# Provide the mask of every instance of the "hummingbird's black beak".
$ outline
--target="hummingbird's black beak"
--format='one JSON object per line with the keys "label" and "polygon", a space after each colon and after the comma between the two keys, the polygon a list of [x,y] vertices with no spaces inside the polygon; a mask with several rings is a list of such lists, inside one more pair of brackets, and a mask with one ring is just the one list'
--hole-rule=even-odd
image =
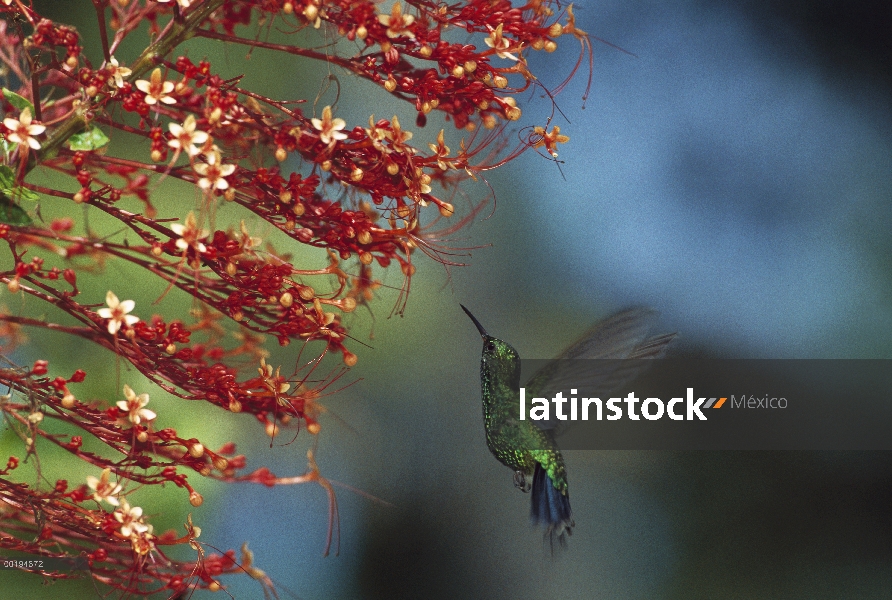
{"label": "hummingbird's black beak", "polygon": [[482,337],[487,337],[488,335],[484,328],[474,316],[467,308],[460,304],[461,307],[464,311],[470,318],[476,326]]}

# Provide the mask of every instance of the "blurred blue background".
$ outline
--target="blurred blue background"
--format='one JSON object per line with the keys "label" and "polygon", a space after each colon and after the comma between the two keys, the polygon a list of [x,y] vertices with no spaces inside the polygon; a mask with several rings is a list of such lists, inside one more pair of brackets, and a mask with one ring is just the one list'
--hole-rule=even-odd
{"label": "blurred blue background", "polygon": [[[454,235],[453,246],[479,246],[467,267],[449,269],[420,259],[404,318],[386,318],[397,292],[385,291],[372,321],[360,311],[346,321],[374,349],[359,349],[360,362],[348,377],[362,380],[328,400],[317,456],[323,475],[383,499],[389,506],[340,488],[340,557],[321,558],[326,525],[326,498],[317,487],[215,486],[195,516],[204,541],[225,549],[249,541],[260,567],[298,598],[601,598],[610,599],[889,598],[892,588],[892,461],[887,453],[764,453],[573,452],[566,455],[576,527],[569,549],[553,556],[527,520],[528,497],[514,490],[510,472],[488,453],[483,437],[478,370],[481,340],[457,304],[467,305],[491,333],[509,342],[525,357],[552,357],[595,321],[627,305],[646,304],[662,312],[659,332],[679,330],[678,354],[762,358],[887,358],[892,348],[890,235],[892,188],[892,12],[888,3],[802,2],[692,2],[582,2],[574,6],[579,27],[634,53],[636,58],[595,42],[594,83],[584,111],[585,68],[558,100],[564,115],[553,120],[572,140],[560,148],[560,167],[531,152],[486,178],[498,195],[495,213]],[[261,432],[214,426],[221,439],[235,438],[254,465],[266,464],[281,475],[302,473],[307,440],[271,449]],[[548,87],[561,82],[575,43],[564,39],[557,54],[531,56],[531,67]],[[350,122],[366,123],[370,105],[351,101],[369,89],[339,76],[344,88],[338,114]],[[228,590],[237,598],[260,598],[259,588],[246,578],[230,577]],[[534,97],[525,122],[542,124],[552,110],[549,101]],[[396,112],[409,130],[415,114],[396,104],[375,111],[377,118]],[[272,364],[293,362],[293,353],[277,351]],[[312,100],[318,78],[297,93]],[[467,188],[471,198],[487,194],[485,185]],[[399,289],[401,276],[388,273],[384,282]],[[423,135],[434,136],[440,125],[431,122]]]}
{"label": "blurred blue background", "polygon": [[[283,529],[315,533],[276,541],[284,522],[256,519],[247,528],[269,551],[290,548],[285,578],[305,597],[406,598],[888,598],[892,587],[892,515],[889,508],[892,468],[888,453],[720,453],[572,452],[567,456],[576,526],[569,550],[553,557],[527,521],[528,498],[512,488],[510,472],[485,449],[479,404],[479,338],[457,303],[470,307],[491,333],[512,343],[524,357],[552,357],[597,319],[627,305],[646,304],[662,312],[661,331],[679,330],[678,354],[762,358],[876,358],[890,355],[889,236],[892,183],[889,6],[848,3],[586,2],[574,5],[580,27],[636,54],[636,59],[596,42],[594,84],[583,111],[584,71],[557,100],[565,116],[553,120],[572,140],[560,148],[561,169],[532,153],[486,176],[498,195],[496,213],[455,236],[455,246],[493,245],[476,251],[466,269],[420,264],[405,318],[384,320],[379,310],[372,351],[363,352],[355,373],[364,379],[328,404],[358,430],[355,434],[333,423],[321,439],[320,454],[334,477],[394,503],[391,508],[342,492],[342,555],[335,566],[314,556],[321,534],[320,518],[290,522]],[[546,86],[560,82],[572,44],[565,41],[557,54],[531,57]],[[550,102],[537,98],[524,117],[541,123],[552,112]],[[273,503],[280,518],[289,491]],[[249,501],[246,496],[230,496],[231,507]]]}

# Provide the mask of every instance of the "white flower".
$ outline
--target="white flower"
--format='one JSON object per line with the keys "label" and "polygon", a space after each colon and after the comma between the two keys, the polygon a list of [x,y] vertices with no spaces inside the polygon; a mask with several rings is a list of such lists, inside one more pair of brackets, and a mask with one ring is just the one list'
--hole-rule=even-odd
{"label": "white flower", "polygon": [[153,526],[148,524],[145,531],[135,532],[130,536],[130,540],[133,551],[140,555],[146,555],[150,552],[155,549],[153,530]]}
{"label": "white flower", "polygon": [[146,94],[144,101],[146,104],[153,105],[159,102],[166,104],[174,104],[176,99],[167,95],[175,89],[174,83],[167,81],[162,81],[162,76],[160,67],[151,72],[150,80],[139,80],[135,81],[135,87]]}
{"label": "white flower", "polygon": [[99,478],[91,475],[86,478],[87,484],[90,489],[94,490],[93,498],[98,502],[104,501],[114,506],[118,506],[119,502],[117,495],[122,491],[122,486],[118,483],[113,484],[109,482],[111,472],[111,468],[105,468],[102,472]]}
{"label": "white flower", "polygon": [[124,86],[124,78],[129,76],[132,72],[131,69],[124,67],[120,67],[118,61],[113,57],[111,57],[106,68],[111,73],[116,86],[116,87],[120,88]]}
{"label": "white flower", "polygon": [[170,227],[180,237],[176,242],[176,246],[180,249],[184,251],[191,247],[195,248],[197,252],[202,253],[206,251],[206,246],[199,241],[210,233],[205,229],[198,230],[197,223],[194,213],[190,211],[185,220],[185,224],[174,223]]}
{"label": "white flower", "polygon": [[[502,38],[503,24],[499,24],[497,28],[493,29],[491,26],[486,25],[490,31],[490,36],[484,39],[485,44],[491,48],[498,50],[503,50],[509,48],[511,44],[508,39]],[[499,51],[495,54],[499,57],[517,61],[518,59],[515,55],[508,52]]]}
{"label": "white flower", "polygon": [[[180,7],[184,8],[188,8],[191,4],[191,0],[176,0]],[[172,0],[155,0],[159,3],[168,3]]]}
{"label": "white flower", "polygon": [[3,122],[4,126],[11,131],[6,138],[11,142],[26,145],[35,150],[40,149],[41,145],[33,136],[39,135],[45,132],[46,128],[44,125],[36,124],[32,124],[32,116],[29,108],[25,108],[21,112],[18,119],[7,117]]}
{"label": "white flower", "polygon": [[415,34],[407,28],[414,24],[415,17],[412,15],[403,15],[400,2],[395,2],[392,7],[390,15],[378,15],[378,20],[381,25],[387,27],[386,34],[389,38],[393,39],[402,36],[410,38],[414,38]]}
{"label": "white flower", "polygon": [[142,520],[142,515],[143,511],[141,507],[130,507],[129,503],[124,499],[118,509],[115,510],[114,515],[115,519],[121,524],[120,533],[124,536],[129,538],[134,534],[140,534],[148,531],[149,527]]}
{"label": "white flower", "polygon": [[201,147],[209,138],[209,134],[200,130],[196,130],[196,121],[194,116],[190,114],[181,125],[177,123],[170,123],[168,126],[170,133],[175,137],[167,142],[170,147],[180,151],[185,150],[190,158],[201,152]]}
{"label": "white flower", "polygon": [[207,155],[206,163],[197,162],[193,167],[196,173],[202,176],[198,181],[198,186],[204,190],[216,189],[223,190],[229,188],[229,184],[225,177],[231,175],[235,170],[235,165],[220,164],[221,158],[219,151],[215,149]]}
{"label": "white flower", "polygon": [[106,302],[109,308],[101,308],[97,310],[97,314],[101,317],[110,320],[108,324],[108,332],[114,336],[124,323],[128,327],[141,320],[137,316],[128,314],[135,308],[135,302],[132,300],[119,301],[118,297],[110,290],[106,296]]}
{"label": "white flower", "polygon": [[137,395],[129,386],[125,384],[123,389],[126,400],[117,401],[117,405],[119,409],[128,413],[128,420],[135,425],[139,425],[143,420],[150,421],[155,419],[157,415],[151,410],[144,408],[149,401],[149,396],[145,393]]}
{"label": "white flower", "polygon": [[329,145],[333,145],[338,140],[342,140],[348,138],[347,134],[342,131],[346,126],[346,122],[342,119],[338,118],[332,119],[332,113],[330,105],[323,108],[322,119],[312,118],[311,122],[316,129],[319,130],[319,137],[322,142]]}

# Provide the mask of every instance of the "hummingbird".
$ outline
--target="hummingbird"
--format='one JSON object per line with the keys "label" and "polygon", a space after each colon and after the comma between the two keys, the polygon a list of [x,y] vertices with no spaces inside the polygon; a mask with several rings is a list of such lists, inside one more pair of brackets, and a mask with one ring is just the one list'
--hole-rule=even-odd
{"label": "hummingbird", "polygon": [[[511,345],[490,335],[466,307],[460,305],[476,326],[483,340],[481,363],[482,406],[487,446],[496,459],[514,471],[514,486],[524,492],[531,492],[530,518],[534,525],[544,525],[544,534],[554,548],[555,540],[563,547],[575,526],[570,505],[566,468],[555,438],[555,422],[541,422],[519,419],[520,357]],[[642,308],[633,308],[618,313],[598,323],[552,361],[535,373],[525,386],[530,397],[545,396],[544,391],[575,387],[594,388],[606,393],[637,376],[644,367],[640,361],[609,361],[600,369],[589,361],[575,361],[571,359],[626,359],[661,358],[676,333],[647,337],[651,322],[656,316],[656,312]],[[532,476],[532,485],[526,480]]]}

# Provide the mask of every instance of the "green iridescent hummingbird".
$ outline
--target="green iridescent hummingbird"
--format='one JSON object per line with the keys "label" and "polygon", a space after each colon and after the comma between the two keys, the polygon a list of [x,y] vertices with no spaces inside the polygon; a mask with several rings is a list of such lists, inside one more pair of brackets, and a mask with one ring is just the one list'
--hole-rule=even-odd
{"label": "green iridescent hummingbird", "polygon": [[[563,546],[575,525],[570,505],[566,470],[562,455],[555,441],[555,422],[541,422],[519,419],[520,357],[511,345],[490,335],[468,309],[461,305],[482,336],[481,381],[484,424],[488,449],[499,461],[514,471],[514,485],[525,492],[531,491],[531,519],[534,524],[544,526],[546,538]],[[646,309],[634,308],[616,314],[598,323],[554,360],[536,372],[525,386],[528,397],[550,397],[549,391],[583,387],[605,394],[641,373],[644,363],[617,359],[661,358],[676,333],[648,338],[648,330],[657,313]],[[600,364],[572,359],[613,359]],[[532,475],[531,487],[526,481]]]}

